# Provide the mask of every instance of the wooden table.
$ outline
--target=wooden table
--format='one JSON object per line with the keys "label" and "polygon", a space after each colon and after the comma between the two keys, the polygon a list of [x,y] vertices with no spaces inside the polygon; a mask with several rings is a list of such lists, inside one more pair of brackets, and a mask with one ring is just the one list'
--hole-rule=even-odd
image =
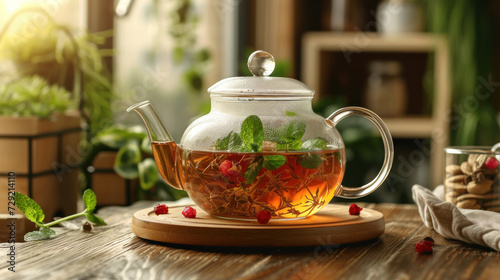
{"label": "wooden table", "polygon": [[[135,211],[152,206],[154,202],[141,202],[129,207],[108,207],[100,210],[98,214],[107,221],[108,226],[97,228],[90,234],[64,228],[57,228],[58,235],[50,240],[17,244],[15,273],[8,271],[6,261],[7,243],[1,243],[0,279],[500,279],[500,253],[481,247],[468,245],[458,241],[447,240],[423,225],[415,205],[377,204],[365,204],[364,206],[381,212],[385,215],[386,227],[385,233],[379,239],[352,244],[298,248],[274,248],[260,249],[189,247],[170,244],[161,244],[137,238],[131,231],[131,217]],[[431,236],[435,241],[433,255],[418,255],[414,249],[414,244],[426,236]]]}

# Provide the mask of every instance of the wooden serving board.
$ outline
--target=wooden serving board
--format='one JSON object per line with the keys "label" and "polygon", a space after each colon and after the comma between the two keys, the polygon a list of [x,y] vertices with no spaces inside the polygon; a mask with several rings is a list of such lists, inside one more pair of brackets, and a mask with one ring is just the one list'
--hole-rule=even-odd
{"label": "wooden serving board", "polygon": [[385,226],[383,214],[377,211],[364,208],[359,216],[351,216],[348,212],[349,206],[328,204],[320,211],[314,215],[300,220],[271,220],[268,224],[262,225],[255,220],[231,220],[216,218],[211,216],[196,206],[190,205],[197,210],[197,217],[193,219],[184,218],[180,212],[187,205],[169,207],[169,214],[156,215],[152,207],[138,211],[134,215],[132,221],[132,230],[135,235],[145,239],[162,242],[187,245],[245,247],[285,247],[325,245],[351,243],[378,238],[384,232]]}

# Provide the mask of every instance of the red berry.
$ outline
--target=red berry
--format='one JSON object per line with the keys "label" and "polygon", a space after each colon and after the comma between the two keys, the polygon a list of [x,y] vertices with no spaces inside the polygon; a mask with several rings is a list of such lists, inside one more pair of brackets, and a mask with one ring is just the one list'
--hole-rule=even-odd
{"label": "red berry", "polygon": [[420,254],[432,254],[433,250],[432,251],[433,242],[425,240],[423,240],[415,244],[415,250]]}
{"label": "red berry", "polygon": [[428,241],[432,243],[433,245],[434,243],[434,241],[432,237],[426,237],[422,240],[424,241]]}
{"label": "red berry", "polygon": [[489,158],[485,161],[484,166],[489,169],[494,169],[498,167],[499,163],[499,162],[495,157],[491,157]]}
{"label": "red berry", "polygon": [[349,208],[349,214],[352,215],[360,215],[360,213],[363,208],[360,207],[353,203],[352,203]]}
{"label": "red berry", "polygon": [[156,215],[165,214],[169,213],[168,212],[168,206],[167,206],[164,204],[158,204],[154,207],[154,211]]}
{"label": "red berry", "polygon": [[257,221],[261,224],[266,224],[270,221],[271,217],[271,215],[270,211],[266,210],[263,210],[258,213],[257,214]]}
{"label": "red berry", "polygon": [[182,211],[182,215],[186,218],[195,218],[196,216],[196,210],[193,208],[189,206],[185,207]]}
{"label": "red berry", "polygon": [[234,177],[238,175],[238,171],[239,167],[240,167],[238,163],[233,163],[233,162],[229,160],[226,160],[220,164],[219,168],[222,175],[228,177]]}

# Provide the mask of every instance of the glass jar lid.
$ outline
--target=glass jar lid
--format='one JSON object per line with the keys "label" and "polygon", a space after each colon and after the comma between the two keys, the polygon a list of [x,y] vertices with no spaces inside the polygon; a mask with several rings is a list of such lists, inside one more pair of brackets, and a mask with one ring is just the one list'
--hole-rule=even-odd
{"label": "glass jar lid", "polygon": [[308,97],[312,98],[314,91],[303,83],[295,79],[280,77],[268,77],[273,72],[275,65],[275,59],[270,53],[260,50],[252,53],[249,57],[247,65],[253,76],[241,77],[233,77],[224,79],[211,86],[207,91],[213,96],[253,97]]}

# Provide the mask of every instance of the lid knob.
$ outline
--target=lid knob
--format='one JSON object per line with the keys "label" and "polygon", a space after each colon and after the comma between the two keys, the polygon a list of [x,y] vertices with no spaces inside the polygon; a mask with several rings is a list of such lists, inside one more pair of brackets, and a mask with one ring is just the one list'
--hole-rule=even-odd
{"label": "lid knob", "polygon": [[269,76],[273,71],[275,67],[275,60],[273,56],[269,53],[265,51],[259,50],[254,52],[249,56],[247,64],[250,71],[253,75],[258,77],[265,76]]}

